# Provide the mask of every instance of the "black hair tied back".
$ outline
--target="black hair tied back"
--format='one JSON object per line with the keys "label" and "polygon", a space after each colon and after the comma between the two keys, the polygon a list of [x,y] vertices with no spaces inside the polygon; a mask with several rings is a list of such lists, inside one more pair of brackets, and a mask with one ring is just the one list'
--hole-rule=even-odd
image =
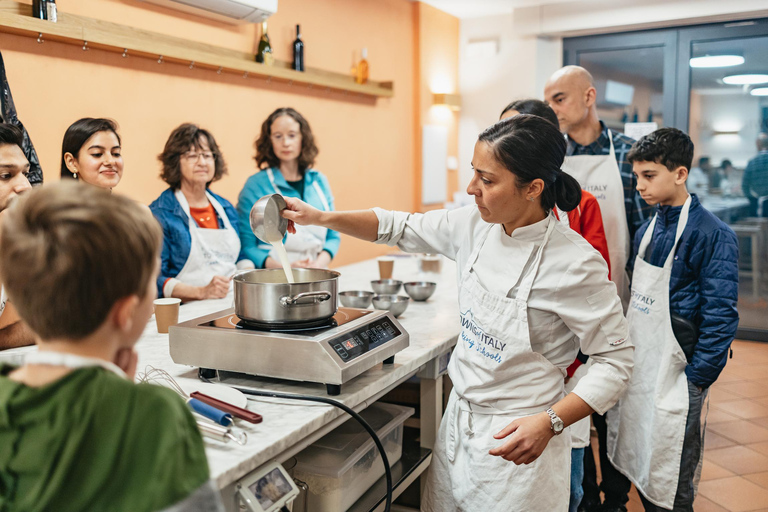
{"label": "black hair tied back", "polygon": [[491,146],[497,161],[516,176],[518,187],[525,187],[538,178],[544,182],[544,190],[541,196],[542,207],[546,210],[551,210],[557,205],[562,211],[571,211],[579,205],[581,198],[581,187],[575,179],[561,170],[567,147],[564,137],[556,126],[543,118],[535,115],[521,114],[498,122],[480,133],[479,141],[485,142]]}
{"label": "black hair tied back", "polygon": [[577,180],[570,175],[560,170],[557,175],[554,186],[555,190],[555,203],[560,209],[566,212],[576,209],[581,202],[582,190],[580,185]]}

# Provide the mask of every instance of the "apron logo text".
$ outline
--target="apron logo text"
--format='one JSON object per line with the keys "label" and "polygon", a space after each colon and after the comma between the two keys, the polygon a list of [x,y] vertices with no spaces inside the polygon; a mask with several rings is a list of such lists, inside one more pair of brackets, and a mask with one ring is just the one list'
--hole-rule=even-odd
{"label": "apron logo text", "polygon": [[654,304],[656,299],[638,292],[634,290],[631,290],[631,307],[636,310],[645,314],[650,314],[650,309]]}
{"label": "apron logo text", "polygon": [[[466,314],[461,314],[461,324],[463,329],[461,338],[469,343],[469,348],[473,348],[477,342],[478,346],[474,348],[488,357],[494,358],[498,357],[499,363],[501,360],[500,356],[493,357],[493,355],[486,353],[485,348],[482,344],[489,346],[498,351],[504,351],[507,344],[501,342],[495,338],[487,334],[474,323],[473,319],[469,318]],[[467,330],[475,336],[476,340],[467,335]]]}

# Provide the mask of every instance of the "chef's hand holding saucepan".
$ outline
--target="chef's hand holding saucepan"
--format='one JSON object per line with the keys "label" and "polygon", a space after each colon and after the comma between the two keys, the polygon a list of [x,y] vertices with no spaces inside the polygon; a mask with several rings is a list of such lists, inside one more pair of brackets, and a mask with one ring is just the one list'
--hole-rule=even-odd
{"label": "chef's hand holding saucepan", "polygon": [[289,220],[288,229],[289,233],[295,233],[295,225],[316,225],[364,240],[374,242],[378,237],[378,219],[373,210],[343,211],[321,211],[296,198],[284,197],[288,208],[281,212],[282,216]]}
{"label": "chef's hand holding saucepan", "polygon": [[284,197],[287,208],[281,212],[282,216],[289,220],[287,230],[291,235],[296,233],[295,224],[304,226],[309,225],[320,225],[320,219],[322,212],[306,203],[296,198]]}

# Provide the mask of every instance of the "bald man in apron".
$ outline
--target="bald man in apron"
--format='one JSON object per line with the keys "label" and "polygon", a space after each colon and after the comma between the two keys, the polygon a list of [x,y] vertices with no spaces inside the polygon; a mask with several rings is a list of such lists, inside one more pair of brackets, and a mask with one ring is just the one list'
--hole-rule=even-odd
{"label": "bald man in apron", "polygon": [[[568,146],[563,170],[577,179],[583,189],[593,194],[600,205],[611,264],[611,280],[615,283],[625,311],[629,300],[629,280],[625,269],[630,250],[630,244],[636,230],[651,213],[651,207],[638,195],[631,164],[626,161],[626,155],[635,141],[621,133],[611,130],[599,119],[596,106],[596,91],[593,78],[587,70],[578,66],[566,66],[554,73],[546,83],[544,93],[547,102],[557,115],[561,129],[566,135]],[[600,506],[600,490],[605,493],[604,511],[626,511],[624,504],[628,501],[629,481],[611,466],[606,454],[606,425],[604,416],[593,414],[592,421],[598,432],[602,480],[601,487],[597,486],[595,464],[591,450],[587,450],[585,459],[584,496],[581,509],[588,512]]]}

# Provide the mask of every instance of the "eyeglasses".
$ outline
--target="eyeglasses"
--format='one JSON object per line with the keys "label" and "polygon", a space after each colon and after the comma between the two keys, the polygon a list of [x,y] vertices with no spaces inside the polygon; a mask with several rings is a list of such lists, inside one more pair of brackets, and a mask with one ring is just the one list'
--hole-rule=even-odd
{"label": "eyeglasses", "polygon": [[187,152],[182,155],[187,161],[192,162],[197,162],[200,157],[205,161],[209,162],[215,160],[215,155],[211,152],[205,152],[199,153],[191,152]]}

